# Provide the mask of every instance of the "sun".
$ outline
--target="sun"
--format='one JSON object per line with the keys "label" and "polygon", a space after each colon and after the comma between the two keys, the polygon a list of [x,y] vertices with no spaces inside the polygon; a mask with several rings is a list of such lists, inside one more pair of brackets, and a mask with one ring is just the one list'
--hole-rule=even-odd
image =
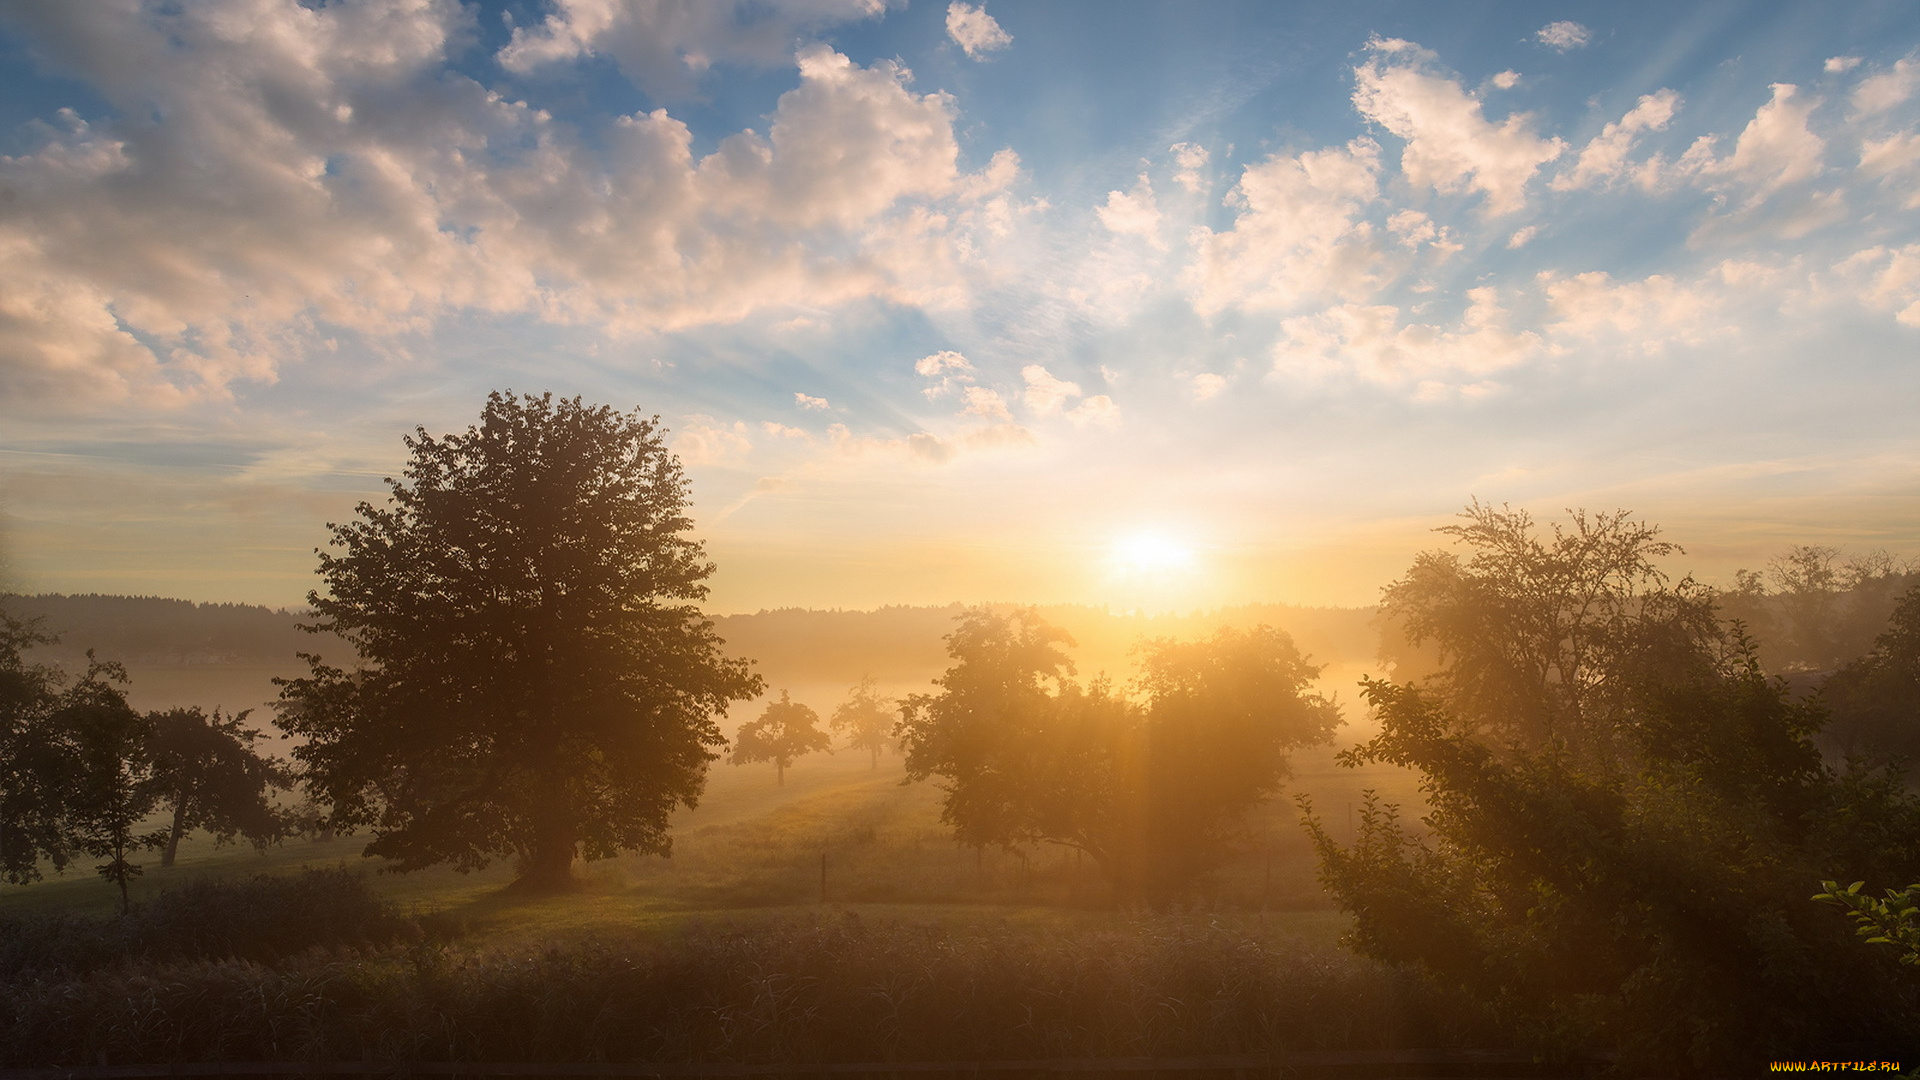
{"label": "sun", "polygon": [[1110,560],[1115,569],[1130,575],[1161,575],[1193,570],[1197,555],[1190,545],[1159,531],[1139,531],[1120,536],[1113,541]]}

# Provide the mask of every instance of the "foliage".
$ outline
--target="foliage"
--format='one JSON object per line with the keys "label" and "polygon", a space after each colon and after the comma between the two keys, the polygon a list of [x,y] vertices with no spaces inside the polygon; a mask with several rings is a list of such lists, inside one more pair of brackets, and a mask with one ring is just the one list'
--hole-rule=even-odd
{"label": "foliage", "polygon": [[1840,668],[1821,687],[1834,716],[1829,737],[1849,752],[1877,762],[1901,761],[1908,767],[1920,761],[1920,584],[1916,584],[1898,601],[1883,632],[1876,638],[1871,651]]}
{"label": "foliage", "polygon": [[869,751],[872,767],[876,768],[880,753],[895,743],[891,732],[897,720],[894,702],[879,693],[876,680],[869,674],[848,691],[848,698],[836,708],[829,721],[831,729],[848,737],[848,748]]}
{"label": "foliage", "polygon": [[18,884],[38,879],[43,858],[59,870],[67,865],[71,847],[64,814],[65,800],[78,784],[80,760],[70,737],[54,721],[62,687],[58,671],[26,661],[25,653],[54,639],[39,630],[37,620],[21,620],[0,609],[0,880]]}
{"label": "foliage", "polygon": [[269,792],[289,788],[293,780],[287,768],[259,755],[253,746],[263,733],[244,726],[248,711],[224,717],[217,707],[211,716],[196,706],[149,713],[151,739],[148,750],[157,799],[170,818],[164,837],[161,867],[172,867],[181,835],[193,828],[205,828],[222,844],[240,835],[260,849],[284,836],[290,823],[274,804]]}
{"label": "foliage", "polygon": [[1901,890],[1887,889],[1884,900],[1861,894],[1865,881],[1857,881],[1843,889],[1834,880],[1822,881],[1823,892],[1811,899],[1845,909],[1856,923],[1856,934],[1868,944],[1884,944],[1906,951],[1899,957],[1902,964],[1920,965],[1920,882]]}
{"label": "foliage", "polygon": [[267,963],[205,960],[107,968],[69,976],[0,974],[0,1066],[203,1061],[703,1062],[795,1066],[823,1062],[1174,1056],[1485,1045],[1487,1020],[1460,997],[1336,950],[1270,942],[1203,920],[1153,920],[1111,930],[959,929],[862,921],[849,915],[752,926],[703,926],[659,941],[612,933],[532,948],[403,945],[352,952],[308,952]]}
{"label": "foliage", "polygon": [[1846,556],[1839,548],[1825,545],[1793,545],[1769,561],[1764,571],[1738,571],[1734,586],[1719,597],[1724,617],[1741,621],[1761,640],[1760,658],[1768,670],[1785,674],[1830,672],[1869,650],[1902,593],[1920,584],[1920,567],[1881,551]]}
{"label": "foliage", "polygon": [[468,433],[434,437],[422,429],[406,440],[412,459],[385,506],[359,505],[355,522],[329,526],[338,555],[321,552],[319,571],[328,591],[310,594],[318,630],[339,633],[357,648],[362,666],[352,672],[309,657],[310,675],[282,682],[281,727],[309,741],[294,752],[338,828],[371,827],[368,855],[386,856],[402,871],[444,862],[469,870],[507,853],[522,857],[522,882],[540,888],[566,887],[575,857],[602,858],[623,850],[668,852],[667,820],[674,806],[694,804],[721,739],[715,720],[731,701],[754,696],[760,687],[744,661],[727,659],[699,607],[711,569],[686,517],[688,484],[654,420],[572,400],[494,393]]}
{"label": "foliage", "polygon": [[778,701],[770,703],[760,717],[743,725],[738,729],[730,756],[733,764],[738,765],[770,761],[776,765],[777,783],[783,786],[785,769],[797,758],[814,751],[831,750],[830,736],[818,728],[820,718],[809,706],[791,701],[788,692],[783,690]]}
{"label": "foliage", "polygon": [[1316,673],[1284,633],[1263,626],[1248,630],[1223,629],[1202,642],[1153,641],[1143,644],[1138,704],[1100,680],[1083,689],[1070,678],[1072,666],[1060,648],[1071,640],[1029,610],[1005,615],[978,608],[963,615],[948,644],[955,663],[938,683],[941,694],[911,696],[903,703],[901,728],[910,779],[940,776],[947,782],[942,818],[964,843],[1057,842],[1084,852],[1099,864],[1121,898],[1165,906],[1226,856],[1245,812],[1272,794],[1287,774],[1287,754],[1293,748],[1325,741],[1339,721],[1334,704],[1305,690]]}
{"label": "foliage", "polygon": [[1695,586],[1660,576],[1652,561],[1676,550],[1625,514],[1576,517],[1543,543],[1525,515],[1474,506],[1452,534],[1476,549],[1467,561],[1428,555],[1388,591],[1391,604],[1448,638],[1448,667],[1424,684],[1363,683],[1380,732],[1342,756],[1345,764],[1390,763],[1419,771],[1429,807],[1423,834],[1402,824],[1393,808],[1368,803],[1355,841],[1343,847],[1309,811],[1307,824],[1322,858],[1323,881],[1356,920],[1351,942],[1365,954],[1456,981],[1541,1045],[1614,1046],[1637,1068],[1744,1068],[1759,1060],[1809,1055],[1845,1043],[1911,1048],[1920,1035],[1920,990],[1857,952],[1804,902],[1804,884],[1840,867],[1882,875],[1920,855],[1920,806],[1884,774],[1829,772],[1810,741],[1823,715],[1763,675],[1751,639],[1718,632]]}
{"label": "foliage", "polygon": [[74,845],[91,856],[108,860],[96,867],[101,876],[119,887],[123,914],[129,906],[128,881],[142,871],[129,857],[140,849],[157,845],[157,836],[137,834],[135,830],[158,803],[149,753],[152,722],[129,706],[120,685],[127,681],[126,671],[117,664],[99,661],[90,653],[86,676],[64,692],[52,722],[72,739],[79,761],[78,784],[66,797],[64,811]]}
{"label": "foliage", "polygon": [[337,868],[236,880],[199,879],[133,906],[126,916],[101,921],[63,913],[33,918],[0,919],[0,971],[47,976],[57,973],[80,974],[122,964],[233,960],[270,963],[313,949],[379,946],[421,940],[426,929],[372,891],[363,877]]}

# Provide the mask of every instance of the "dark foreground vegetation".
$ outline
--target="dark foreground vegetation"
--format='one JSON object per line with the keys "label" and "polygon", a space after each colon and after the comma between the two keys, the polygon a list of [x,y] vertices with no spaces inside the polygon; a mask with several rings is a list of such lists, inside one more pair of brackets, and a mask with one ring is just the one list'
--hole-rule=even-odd
{"label": "dark foreground vegetation", "polygon": [[404,918],[382,904],[357,877],[337,873],[199,886],[162,897],[123,920],[40,919],[0,923],[0,1065],[259,1060],[813,1062],[1119,1057],[1487,1045],[1501,1035],[1488,1013],[1420,978],[1334,949],[1258,938],[1202,917],[1143,917],[1119,929],[1037,932],[1005,926],[964,929],[868,921],[846,914],[745,925],[695,924],[667,937],[608,933],[573,942],[501,947],[451,936],[446,924]]}

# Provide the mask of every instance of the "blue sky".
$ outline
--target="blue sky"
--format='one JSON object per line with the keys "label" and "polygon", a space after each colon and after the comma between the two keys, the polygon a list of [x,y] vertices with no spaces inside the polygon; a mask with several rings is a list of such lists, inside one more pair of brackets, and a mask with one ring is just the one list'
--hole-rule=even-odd
{"label": "blue sky", "polygon": [[1803,541],[1920,554],[1920,5],[1908,0],[1853,4],[1466,4],[690,2],[0,3],[0,498],[17,586],[297,604],[312,582],[313,547],[403,463],[402,433],[470,424],[488,389],[546,390],[661,415],[694,482],[695,518],[717,564],[716,609],[1001,599],[1189,607],[1258,599],[1365,604],[1469,497],[1535,510],[1628,508],[1662,524],[1709,579]]}

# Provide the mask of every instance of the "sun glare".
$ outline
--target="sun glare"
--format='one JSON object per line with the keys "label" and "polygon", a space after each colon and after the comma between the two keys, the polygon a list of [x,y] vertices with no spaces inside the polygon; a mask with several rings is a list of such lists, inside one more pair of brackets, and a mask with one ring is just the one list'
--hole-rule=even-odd
{"label": "sun glare", "polygon": [[1160,533],[1143,531],[1126,535],[1115,540],[1112,547],[1111,560],[1116,569],[1129,574],[1153,574],[1185,571],[1193,569],[1195,564],[1195,553],[1191,546]]}

